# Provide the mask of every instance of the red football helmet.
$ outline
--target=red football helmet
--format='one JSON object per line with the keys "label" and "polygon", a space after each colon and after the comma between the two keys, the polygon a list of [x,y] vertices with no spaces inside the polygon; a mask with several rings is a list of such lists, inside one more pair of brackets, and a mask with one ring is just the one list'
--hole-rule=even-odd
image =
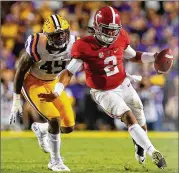
{"label": "red football helmet", "polygon": [[107,6],[102,8],[97,11],[94,17],[94,26],[95,34],[98,40],[99,40],[106,44],[110,44],[116,40],[119,34],[120,30],[120,28],[122,28],[119,12],[117,10],[110,6]]}

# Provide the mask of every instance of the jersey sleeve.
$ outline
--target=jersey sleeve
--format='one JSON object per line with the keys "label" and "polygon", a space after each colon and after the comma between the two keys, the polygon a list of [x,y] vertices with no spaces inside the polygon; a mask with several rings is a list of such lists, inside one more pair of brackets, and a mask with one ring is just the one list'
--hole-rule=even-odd
{"label": "jersey sleeve", "polygon": [[126,48],[127,48],[129,44],[130,46],[130,38],[128,33],[126,32],[128,31],[125,31],[126,41]]}
{"label": "jersey sleeve", "polygon": [[136,52],[129,44],[126,49],[124,51],[124,56],[126,59],[130,59],[135,57],[136,56]]}
{"label": "jersey sleeve", "polygon": [[37,33],[33,35],[31,35],[29,36],[25,43],[25,48],[26,52],[30,55],[35,62],[37,62],[41,60],[40,55],[38,51],[37,46],[39,41],[39,37],[40,37],[38,33]]}
{"label": "jersey sleeve", "polygon": [[74,42],[72,48],[71,53],[71,57],[75,59],[79,59],[83,60],[83,47],[80,45],[82,45],[80,41],[81,40],[78,40]]}
{"label": "jersey sleeve", "polygon": [[84,62],[80,59],[72,59],[68,65],[67,65],[66,69],[72,73],[73,74],[74,74],[82,69],[83,63]]}

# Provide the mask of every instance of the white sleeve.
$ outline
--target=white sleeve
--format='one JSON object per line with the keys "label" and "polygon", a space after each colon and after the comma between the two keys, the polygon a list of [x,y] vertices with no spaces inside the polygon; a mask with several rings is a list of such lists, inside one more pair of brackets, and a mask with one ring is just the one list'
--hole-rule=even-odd
{"label": "white sleeve", "polygon": [[27,53],[31,56],[32,56],[31,48],[32,50],[31,46],[32,48],[32,35],[30,35],[27,39],[25,43],[25,49]]}
{"label": "white sleeve", "polygon": [[67,65],[66,69],[72,73],[73,74],[74,74],[80,70],[83,64],[83,61],[80,59],[72,59],[68,65]]}
{"label": "white sleeve", "polygon": [[[155,53],[145,52],[143,52],[141,56],[141,61],[144,63],[154,62],[155,60],[154,55],[155,57]],[[136,52],[129,44],[128,46],[125,50],[124,52],[124,56],[126,59],[130,59],[135,57],[136,56]]]}
{"label": "white sleeve", "polygon": [[129,44],[127,48],[126,48],[124,52],[124,56],[126,59],[130,59],[135,57],[136,56],[136,52]]}

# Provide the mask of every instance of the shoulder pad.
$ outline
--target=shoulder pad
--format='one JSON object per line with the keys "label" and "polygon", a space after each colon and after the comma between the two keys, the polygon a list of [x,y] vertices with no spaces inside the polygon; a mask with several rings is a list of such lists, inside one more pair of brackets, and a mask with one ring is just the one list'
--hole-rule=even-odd
{"label": "shoulder pad", "polygon": [[32,57],[35,62],[41,61],[39,60],[41,59],[40,56],[38,46],[39,39],[40,37],[39,33],[35,33],[37,34],[30,35],[25,43],[25,48],[27,53]]}

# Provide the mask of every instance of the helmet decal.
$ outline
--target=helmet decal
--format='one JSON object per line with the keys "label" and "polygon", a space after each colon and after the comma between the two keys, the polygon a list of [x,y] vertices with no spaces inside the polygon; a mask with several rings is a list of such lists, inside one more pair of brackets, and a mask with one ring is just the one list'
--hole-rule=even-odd
{"label": "helmet decal", "polygon": [[113,18],[113,22],[111,23],[115,24],[116,20],[115,22],[115,13],[113,8],[109,6],[110,10],[111,8]]}
{"label": "helmet decal", "polygon": [[61,29],[60,23],[58,18],[57,15],[52,15],[51,17],[53,21],[54,25],[56,29]]}
{"label": "helmet decal", "polygon": [[98,18],[97,20],[98,17],[102,17],[101,12],[100,10],[96,16],[96,23],[97,25],[98,23]]}

